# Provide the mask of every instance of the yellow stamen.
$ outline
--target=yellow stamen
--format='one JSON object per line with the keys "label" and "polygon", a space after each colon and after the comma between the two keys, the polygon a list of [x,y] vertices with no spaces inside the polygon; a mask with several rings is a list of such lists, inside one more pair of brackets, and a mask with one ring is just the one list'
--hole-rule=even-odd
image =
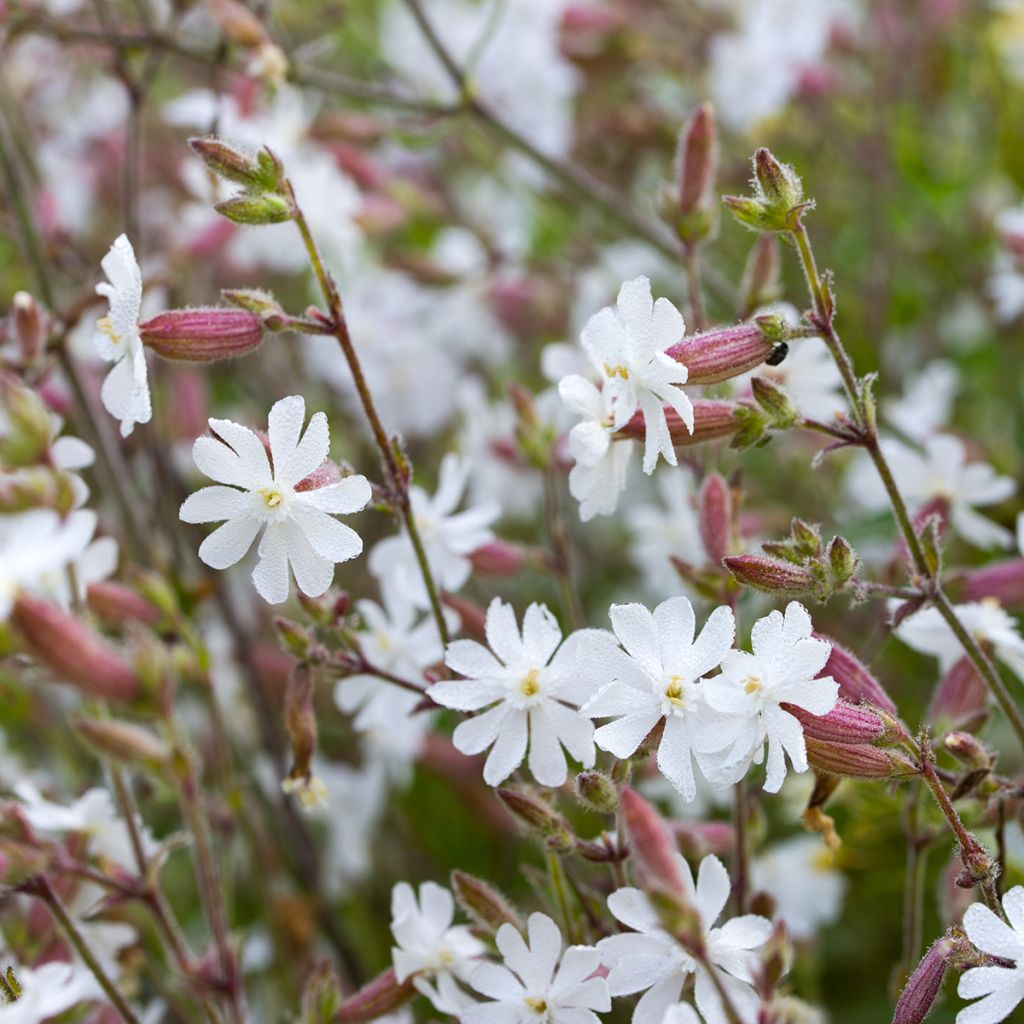
{"label": "yellow stamen", "polygon": [[669,680],[669,684],[665,691],[665,695],[670,702],[681,709],[685,703],[683,694],[682,677],[678,675],[672,675]]}
{"label": "yellow stamen", "polygon": [[537,668],[532,668],[520,682],[520,690],[523,695],[527,697],[531,697],[537,694],[539,690],[539,684],[538,680],[539,672]]}
{"label": "yellow stamen", "polygon": [[624,380],[628,380],[630,376],[628,368],[623,364],[618,364],[614,366],[604,363],[604,369],[606,374],[609,378],[614,377],[619,377]]}
{"label": "yellow stamen", "polygon": [[761,691],[763,688],[762,684],[759,678],[751,676],[747,680],[744,689],[747,694],[752,694]]}
{"label": "yellow stamen", "polygon": [[538,1014],[543,1014],[547,1012],[547,1004],[545,1000],[537,997],[527,997],[523,1000],[531,1010]]}
{"label": "yellow stamen", "polygon": [[97,319],[97,328],[104,334],[108,336],[113,343],[119,343],[121,340],[120,335],[115,331],[112,319],[108,316]]}
{"label": "yellow stamen", "polygon": [[271,509],[275,509],[279,507],[283,500],[283,494],[276,488],[269,487],[264,489],[260,492],[267,507]]}

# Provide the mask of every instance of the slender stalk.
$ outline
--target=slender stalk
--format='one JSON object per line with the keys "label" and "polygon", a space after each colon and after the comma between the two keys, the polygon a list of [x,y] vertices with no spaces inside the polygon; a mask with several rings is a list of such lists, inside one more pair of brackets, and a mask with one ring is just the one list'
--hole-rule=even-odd
{"label": "slender stalk", "polygon": [[578,593],[573,584],[572,575],[571,550],[568,534],[559,506],[559,481],[554,468],[548,467],[544,473],[546,525],[552,549],[553,567],[561,593],[564,610],[573,629],[581,629],[585,620]]}
{"label": "slender stalk", "polygon": [[578,934],[575,920],[569,902],[566,877],[559,856],[549,849],[546,853],[546,858],[549,876],[563,922],[567,941],[571,944],[579,943],[581,938]]}
{"label": "slender stalk", "polygon": [[290,182],[286,182],[285,187],[293,213],[293,218],[302,238],[315,275],[325,299],[334,330],[334,336],[340,345],[384,465],[389,486],[397,503],[418,563],[442,644],[447,647],[449,636],[438,589],[429,564],[409,498],[407,465],[401,467],[396,450],[383,426],[350,335],[339,290],[327,269],[302,211],[297,202]]}
{"label": "slender stalk", "polygon": [[683,249],[683,264],[687,285],[687,296],[691,321],[695,330],[699,332],[708,329],[709,321],[704,307],[701,263],[697,244],[684,244]]}
{"label": "slender stalk", "polygon": [[913,783],[906,801],[905,820],[907,835],[907,852],[903,923],[903,966],[909,972],[921,956],[920,946],[921,942],[926,858],[929,840],[921,834],[919,818],[921,787]]}
{"label": "slender stalk", "polygon": [[748,821],[749,810],[748,803],[748,788],[744,777],[734,787],[734,827],[735,833],[733,879],[733,891],[735,896],[738,916],[747,913],[750,879],[750,860],[751,854]]}
{"label": "slender stalk", "polygon": [[140,1024],[140,1020],[116,985],[92,951],[45,875],[37,875],[23,886],[24,890],[36,896],[43,901],[78,955],[94,976],[107,997],[120,1015],[125,1024]]}

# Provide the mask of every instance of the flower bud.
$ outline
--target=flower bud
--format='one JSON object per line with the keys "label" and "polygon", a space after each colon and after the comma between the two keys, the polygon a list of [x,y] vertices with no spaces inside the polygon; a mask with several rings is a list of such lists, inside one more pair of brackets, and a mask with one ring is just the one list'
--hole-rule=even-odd
{"label": "flower bud", "polygon": [[52,431],[49,412],[39,395],[27,387],[13,374],[0,373],[0,463],[9,468],[32,466],[45,460],[49,451]]}
{"label": "flower bud", "polygon": [[826,742],[836,742],[848,744],[872,744],[886,737],[888,730],[886,722],[866,706],[856,706],[841,699],[830,712],[822,716],[815,715],[793,704],[785,703],[780,705],[801,723],[805,736]]}
{"label": "flower bud", "polygon": [[338,1010],[334,1019],[337,1024],[363,1024],[394,1012],[412,999],[415,994],[411,977],[402,983],[398,982],[393,968],[388,968],[343,1002]]}
{"label": "flower bud", "polygon": [[263,318],[270,314],[283,316],[285,311],[278,301],[268,292],[257,289],[222,289],[221,294],[222,298],[233,305]]}
{"label": "flower bud", "polygon": [[832,646],[832,650],[821,674],[832,676],[839,685],[840,696],[854,704],[865,701],[895,716],[899,713],[896,706],[875,677],[850,651],[827,636],[816,632],[814,636],[828,641]]}
{"label": "flower bud", "polygon": [[544,801],[524,790],[510,787],[499,787],[496,791],[497,795],[511,814],[525,827],[528,832],[541,839],[556,852],[563,854],[571,852],[575,845],[575,837],[566,820]]}
{"label": "flower bud", "polygon": [[859,557],[846,539],[837,534],[829,545],[827,552],[833,585],[836,589],[840,589],[854,577],[859,564]]}
{"label": "flower bud", "polygon": [[37,508],[50,508],[64,516],[73,510],[76,498],[72,477],[66,472],[56,472],[46,467],[29,467],[13,473],[0,474],[0,514],[13,514]]}
{"label": "flower bud", "polygon": [[943,720],[962,730],[976,728],[986,719],[988,712],[988,687],[970,660],[965,655],[954,664],[940,682],[935,692],[929,711],[929,720],[934,723]]}
{"label": "flower bud", "polygon": [[90,629],[81,622],[55,606],[23,593],[16,600],[12,614],[12,621],[35,657],[55,673],[58,682],[67,683],[88,696],[118,702],[132,701],[141,695],[143,687],[139,676],[130,668]]}
{"label": "flower bud", "polygon": [[146,770],[154,775],[165,776],[170,772],[173,754],[168,744],[143,727],[131,723],[115,720],[80,717],[73,720],[72,724],[75,730],[97,754],[136,769]]}
{"label": "flower bud", "polygon": [[577,775],[575,781],[575,788],[577,796],[585,806],[599,813],[614,814],[619,806],[619,792],[609,776],[598,770],[586,770]]}
{"label": "flower bud", "polygon": [[[774,923],[770,937],[760,950],[761,970],[759,974],[759,989],[764,997],[770,997],[783,978],[789,973],[793,959],[793,948],[785,922],[780,920]],[[762,915],[770,918],[775,915]]]}
{"label": "flower bud", "polygon": [[522,922],[519,915],[498,891],[480,879],[458,869],[451,872],[451,885],[456,899],[466,914],[480,926],[494,934],[505,922],[522,931]]}
{"label": "flower bud", "polygon": [[754,398],[767,415],[771,427],[777,429],[786,429],[795,425],[800,419],[799,413],[791,398],[781,386],[766,378],[754,377],[751,382],[751,388]]}
{"label": "flower bud", "polygon": [[967,576],[961,600],[966,603],[980,601],[987,597],[996,598],[1000,604],[1011,607],[1024,607],[1024,558],[1016,558],[1002,561],[971,572]]}
{"label": "flower bud", "polygon": [[954,944],[949,937],[943,936],[931,946],[905,985],[897,1003],[892,1024],[921,1024],[929,1013],[940,990],[954,950]]}
{"label": "flower bud", "polygon": [[282,223],[292,219],[292,207],[285,197],[272,193],[254,194],[244,193],[215,203],[213,208],[233,223],[244,225],[261,225]]}
{"label": "flower bud", "polygon": [[304,807],[312,807],[323,803],[326,797],[323,785],[314,778],[312,771],[312,760],[317,748],[318,732],[313,699],[314,687],[312,674],[307,664],[299,663],[293,669],[285,693],[285,724],[291,745],[292,766],[282,786],[286,793],[297,792]]}
{"label": "flower bud", "polygon": [[802,183],[791,166],[779,162],[767,148],[761,147],[756,152],[754,158],[755,179],[763,196],[771,205],[788,211],[803,201]]}
{"label": "flower bud", "polygon": [[746,319],[756,310],[774,301],[779,296],[779,244],[773,235],[762,235],[756,241],[748,257],[740,287],[738,310],[738,319]]}
{"label": "flower bud", "polygon": [[698,516],[700,532],[704,548],[710,561],[717,565],[727,556],[731,547],[733,522],[732,497],[730,486],[719,473],[710,473],[703,482],[698,497]]}
{"label": "flower bud", "polygon": [[273,620],[274,629],[284,648],[300,660],[306,657],[313,642],[313,635],[311,630],[283,616],[275,616]]}
{"label": "flower bud", "polygon": [[688,373],[687,385],[706,385],[721,382],[741,375],[762,364],[771,353],[774,343],[757,323],[746,323],[727,328],[707,331],[687,338],[668,349],[666,354],[686,366]]}
{"label": "flower bud", "polygon": [[161,613],[154,605],[131,588],[112,581],[102,581],[88,586],[86,592],[86,600],[91,611],[104,623],[114,626],[122,626],[130,622],[138,622],[151,627],[161,621]]}
{"label": "flower bud", "polygon": [[23,291],[17,291],[12,299],[11,306],[14,336],[23,363],[27,366],[34,364],[45,348],[46,334],[44,316],[33,296]]}
{"label": "flower bud", "polygon": [[709,854],[720,856],[729,856],[731,851],[735,849],[735,830],[730,823],[715,821],[685,821],[675,820],[670,823],[671,831],[681,851],[689,860],[699,861]]}
{"label": "flower bud", "polygon": [[[296,1024],[325,1024],[336,1019],[342,1000],[341,990],[338,978],[328,962],[322,961],[316,965],[304,984],[301,1002],[300,1016]],[[293,909],[289,905],[285,914]]]}
{"label": "flower bud", "polygon": [[461,621],[463,633],[468,637],[486,644],[485,611],[472,601],[455,594],[444,592],[441,597],[442,603],[456,613]]}
{"label": "flower bud", "polygon": [[695,109],[681,130],[677,146],[676,163],[677,185],[670,192],[672,202],[665,204],[664,218],[674,226],[681,240],[689,246],[708,237],[715,231],[716,209],[711,200],[714,188],[718,159],[717,132],[713,106],[704,102]]}
{"label": "flower bud", "polygon": [[898,778],[917,774],[919,769],[902,755],[894,751],[880,749],[869,745],[841,743],[821,740],[805,735],[808,762],[817,769],[844,778],[877,779]]}
{"label": "flower bud", "polygon": [[755,195],[751,197],[725,196],[723,200],[728,208],[741,223],[755,230],[780,232],[792,230],[801,210],[807,208],[800,179],[792,168],[780,162],[763,146],[755,154],[753,158]]}
{"label": "flower bud", "polygon": [[263,324],[258,316],[244,309],[216,308],[183,309],[166,311],[141,324],[139,328],[141,339],[146,346],[164,358],[177,361],[206,362],[245,354],[259,347],[263,339]]}
{"label": "flower bud", "polygon": [[622,819],[636,876],[642,888],[649,891],[662,891],[683,899],[687,891],[679,866],[679,848],[666,823],[653,806],[630,787],[624,787],[620,793]]}
{"label": "flower bud", "polygon": [[525,555],[522,547],[500,540],[496,540],[473,551],[469,556],[474,570],[488,575],[503,576],[514,576],[520,572],[525,562]]}
{"label": "flower bud", "polygon": [[755,589],[770,593],[806,594],[815,589],[815,577],[809,569],[756,554],[743,554],[724,558],[722,562],[739,582]]}
{"label": "flower bud", "polygon": [[957,731],[946,734],[943,740],[943,745],[950,754],[971,770],[988,772],[994,766],[994,759],[991,753],[970,733]]}
{"label": "flower bud", "polygon": [[273,180],[269,180],[255,153],[241,148],[215,136],[189,138],[189,146],[203,162],[208,171],[219,177],[256,190],[272,189],[277,183]]}

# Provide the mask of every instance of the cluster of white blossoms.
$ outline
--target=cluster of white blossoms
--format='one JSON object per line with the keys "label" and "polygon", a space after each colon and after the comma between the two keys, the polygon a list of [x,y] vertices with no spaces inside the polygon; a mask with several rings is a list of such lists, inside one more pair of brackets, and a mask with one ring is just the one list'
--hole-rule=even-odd
{"label": "cluster of white blossoms", "polygon": [[[610,612],[613,631],[583,629],[565,638],[548,609],[535,603],[526,610],[521,634],[512,607],[495,598],[487,612],[486,631],[490,650],[473,640],[455,640],[447,649],[446,664],[464,679],[436,682],[427,693],[438,704],[476,714],[458,725],[452,740],[461,752],[472,755],[490,749],[483,775],[488,785],[499,785],[526,759],[532,776],[545,786],[560,786],[567,778],[566,752],[584,767],[593,766],[598,746],[618,758],[629,758],[659,726],[657,768],[688,802],[696,798],[695,764],[711,784],[729,787],[745,775],[751,764],[767,761],[765,790],[777,793],[786,777],[786,757],[798,773],[808,769],[802,726],[783,704],[820,716],[830,713],[838,700],[838,683],[821,674],[832,648],[828,642],[813,636],[810,615],[796,601],[756,621],[752,631],[752,653],[733,649],[736,622],[728,606],[715,609],[698,635],[691,601],[681,596],[664,601],[652,612],[640,604],[613,605]],[[597,730],[592,720],[607,720]]]}

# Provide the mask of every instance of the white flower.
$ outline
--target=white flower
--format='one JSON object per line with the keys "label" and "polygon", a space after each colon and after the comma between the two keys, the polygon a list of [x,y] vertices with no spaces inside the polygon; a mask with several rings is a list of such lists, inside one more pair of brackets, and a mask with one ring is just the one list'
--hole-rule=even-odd
{"label": "white flower", "polygon": [[[76,536],[76,545],[81,537],[85,538],[82,549],[65,564],[56,565],[40,575],[31,589],[67,610],[71,605],[73,596],[79,601],[85,600],[89,586],[109,578],[117,568],[118,544],[112,537],[91,538],[96,524],[96,516],[91,510],[79,510],[70,514],[65,522],[65,529]],[[72,595],[72,583],[75,591]]]}
{"label": "white flower", "polygon": [[817,836],[802,835],[773,845],[753,860],[751,871],[752,887],[771,896],[775,903],[775,917],[785,921],[790,935],[797,940],[812,939],[820,927],[836,920],[840,914],[847,885],[845,877],[836,869],[833,855]]}
{"label": "white flower", "polygon": [[152,414],[145,353],[139,332],[139,319],[142,300],[142,275],[129,239],[123,233],[114,242],[100,264],[109,281],[96,285],[96,292],[109,300],[109,314],[96,322],[95,346],[101,358],[114,364],[102,385],[101,398],[104,406],[121,424],[122,437],[131,434],[136,423],[148,423]]}
{"label": "white flower", "polygon": [[576,462],[569,474],[569,491],[580,503],[579,513],[582,521],[587,522],[596,515],[609,515],[615,512],[619,494],[625,486],[628,467],[634,444],[631,440],[612,441],[614,415],[611,391],[599,389],[590,381],[576,374],[563,378],[558,385],[558,392],[565,406],[584,418],[569,432],[569,451]]}
{"label": "white flower", "polygon": [[600,1024],[596,1012],[609,1012],[611,1005],[608,985],[604,978],[593,976],[600,964],[598,949],[575,945],[562,950],[562,934],[552,918],[540,913],[532,913],[527,921],[528,943],[513,925],[506,923],[499,928],[495,939],[505,965],[485,963],[479,965],[470,977],[470,985],[490,1000],[466,1010],[461,1017],[462,1024]]}
{"label": "white flower", "polygon": [[[984,645],[991,645],[997,657],[1009,666],[1018,677],[1024,680],[1024,638],[1021,637],[1017,621],[1004,610],[996,599],[990,597],[977,602],[955,605],[953,611],[968,632]],[[938,659],[941,672],[945,673],[965,655],[963,647],[937,609],[930,607],[916,613],[902,622],[896,631],[896,635],[911,648]]]}
{"label": "white flower", "polygon": [[[455,511],[463,498],[470,466],[467,461],[450,452],[441,462],[436,493],[431,497],[417,484],[410,488],[409,499],[430,568],[436,583],[442,589],[455,592],[465,584],[471,573],[471,563],[467,555],[495,539],[489,525],[500,516],[500,507],[494,502],[483,502],[459,513]],[[378,543],[369,554],[368,569],[382,582],[382,586],[395,588],[418,607],[429,608],[429,600],[414,549],[407,533],[403,532]]]}
{"label": "white flower", "polygon": [[[998,475],[991,465],[979,462],[966,464],[966,448],[960,439],[950,435],[935,435],[925,440],[923,454],[893,439],[883,440],[882,447],[899,487],[912,512],[916,513],[934,501],[948,505],[950,526],[969,542],[979,547],[1008,546],[1013,542],[1009,531],[978,513],[975,508],[999,503],[1014,494],[1017,486],[1011,478]],[[847,479],[847,494],[866,508],[888,508],[888,497],[872,464],[865,458],[857,463]]]}
{"label": "white flower", "polygon": [[19,590],[36,590],[55,574],[64,572],[85,550],[95,530],[96,518],[94,512],[81,510],[62,520],[53,510],[34,509],[20,514],[0,517],[0,621],[7,618]]}
{"label": "white flower", "polygon": [[797,602],[790,602],[784,615],[777,610],[756,621],[752,630],[753,654],[737,650],[731,651],[722,659],[722,675],[706,692],[707,703],[725,715],[734,717],[742,725],[732,748],[721,760],[721,776],[714,781],[736,781],[744,774],[751,761],[761,764],[767,742],[766,792],[778,792],[786,776],[786,754],[798,773],[808,769],[802,726],[796,718],[780,706],[785,701],[816,715],[825,715],[836,706],[839,685],[829,676],[817,678],[832,651],[829,642],[812,636],[813,625],[806,609]]}
{"label": "white flower", "polygon": [[209,419],[210,428],[218,437],[199,437],[193,446],[193,457],[198,468],[218,484],[198,490],[183,503],[179,515],[184,522],[205,523],[227,520],[203,541],[198,552],[203,562],[215,569],[225,569],[243,558],[261,528],[266,527],[258,549],[259,560],[251,576],[258,592],[268,603],[279,604],[289,597],[289,563],[301,591],[311,597],[322,595],[332,583],[335,564],[358,556],[363,544],[356,532],[334,519],[332,515],[353,513],[365,507],[372,494],[367,478],[356,474],[325,486],[301,491],[297,486],[326,460],[329,447],[329,431],[325,414],[315,413],[300,439],[306,410],[302,396],[292,396],[276,402],[269,413],[269,457],[261,439],[253,431],[227,420]]}
{"label": "white flower", "polygon": [[467,678],[435,683],[427,694],[440,705],[466,711],[488,710],[459,724],[452,738],[458,750],[470,756],[492,747],[484,769],[484,782],[497,786],[520,765],[529,748],[528,767],[536,780],[546,786],[562,786],[568,774],[562,746],[587,769],[595,762],[593,723],[577,710],[593,691],[588,681],[581,682],[576,672],[576,649],[582,639],[600,637],[599,630],[576,631],[562,645],[562,632],[550,611],[543,605],[531,604],[524,615],[521,635],[512,606],[495,597],[487,611],[485,627],[490,650],[472,640],[456,640],[447,646],[446,665]]}
{"label": "white flower", "polygon": [[669,300],[663,298],[653,301],[649,278],[639,277],[623,284],[618,295],[616,308],[606,307],[590,318],[581,334],[581,342],[595,369],[602,375],[603,387],[610,395],[612,406],[612,430],[624,427],[638,410],[643,412],[646,430],[643,469],[652,474],[660,453],[670,465],[677,465],[677,461],[662,403],[673,408],[691,433],[694,425],[692,405],[687,395],[677,386],[687,381],[687,368],[666,354],[666,350],[683,339],[685,326],[682,316]]}
{"label": "white flower", "polygon": [[599,638],[581,644],[577,668],[579,677],[607,685],[581,710],[592,718],[615,718],[595,731],[594,742],[620,759],[630,757],[656,725],[665,720],[657,755],[658,768],[689,802],[697,795],[692,758],[723,749],[734,741],[737,727],[709,708],[704,696],[707,685],[700,677],[717,667],[730,649],[736,632],[733,613],[728,607],[715,608],[696,640],[694,609],[685,597],[674,597],[658,605],[653,614],[641,604],[613,605],[609,611],[613,629],[624,651]]}
{"label": "white flower", "polygon": [[[726,1024],[727,1019],[710,971],[689,954],[675,938],[663,930],[657,914],[643,891],[629,887],[616,890],[608,899],[608,908],[618,921],[634,931],[603,939],[598,945],[603,963],[609,968],[608,985],[613,996],[644,992],[634,1010],[632,1024],[662,1024],[667,1009],[678,1002],[687,976],[695,974],[695,1002],[706,1024]],[[696,887],[685,859],[678,857],[679,873],[685,886],[687,901],[699,917],[702,937],[711,969],[745,1024],[754,1024],[761,1003],[751,984],[758,957],[752,952],[769,938],[772,924],[763,917],[747,914],[715,927],[730,895],[730,880],[725,868],[716,856],[709,855],[700,863]]]}
{"label": "white flower", "polygon": [[400,984],[412,977],[414,986],[443,1012],[454,1014],[473,1004],[473,1000],[459,988],[455,982],[468,980],[485,950],[484,946],[471,932],[469,926],[453,925],[455,906],[451,893],[440,885],[427,881],[420,886],[418,902],[412,886],[405,882],[397,883],[392,891],[391,909],[392,915],[391,930],[397,945],[391,950],[396,979]]}
{"label": "white flower", "polygon": [[0,1024],[39,1024],[83,1003],[104,999],[104,993],[90,970],[69,962],[53,961],[36,968],[17,967],[14,973],[22,991],[15,1003],[0,1006]]}
{"label": "white flower", "polygon": [[983,904],[973,903],[964,914],[963,925],[969,939],[982,952],[1009,962],[1014,966],[991,965],[972,968],[960,977],[957,994],[966,999],[981,999],[957,1013],[956,1024],[993,1024],[1006,1019],[1024,998],[1024,887],[1016,886],[1003,895],[1002,905],[1008,924]]}
{"label": "white flower", "polygon": [[901,398],[888,400],[883,403],[883,410],[890,423],[905,436],[918,443],[924,444],[928,437],[936,433],[947,425],[958,384],[958,375],[955,365],[945,360],[934,360],[915,373],[907,385]]}

